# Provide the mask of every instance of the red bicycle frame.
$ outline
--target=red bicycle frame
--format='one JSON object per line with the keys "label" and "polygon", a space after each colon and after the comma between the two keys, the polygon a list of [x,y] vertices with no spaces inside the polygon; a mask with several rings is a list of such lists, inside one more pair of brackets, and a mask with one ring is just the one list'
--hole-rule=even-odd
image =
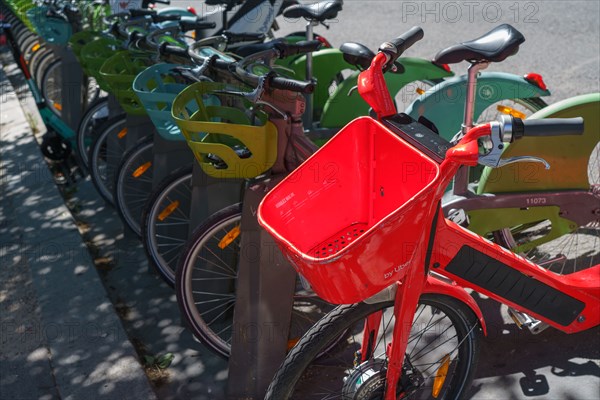
{"label": "red bicycle frame", "polygon": [[[436,190],[426,215],[413,216],[432,228],[423,230],[422,237],[415,238],[416,252],[409,265],[401,266],[407,270],[401,281],[396,282],[394,313],[396,321],[393,333],[393,342],[387,350],[389,359],[385,400],[396,399],[396,389],[402,370],[407,343],[417,303],[422,294],[430,292],[449,294],[468,304],[477,314],[485,328],[480,311],[474,303],[465,298],[463,290],[440,282],[427,272],[431,271],[449,278],[461,286],[470,288],[502,303],[533,316],[566,333],[580,332],[600,324],[600,264],[569,275],[558,275],[457,225],[442,216],[440,201],[445,189],[461,165],[477,166],[479,155],[478,138],[490,134],[490,124],[485,124],[470,129],[457,145],[449,149],[439,167],[440,178],[437,184],[427,190]],[[384,81],[382,68],[388,60],[385,54],[379,53],[373,60],[369,69],[361,73],[358,83],[359,94],[373,107],[379,119],[393,115],[396,111]],[[376,337],[381,313],[369,317],[365,323],[365,338]],[[370,345],[366,340],[362,345],[361,353],[364,362],[369,356]]]}

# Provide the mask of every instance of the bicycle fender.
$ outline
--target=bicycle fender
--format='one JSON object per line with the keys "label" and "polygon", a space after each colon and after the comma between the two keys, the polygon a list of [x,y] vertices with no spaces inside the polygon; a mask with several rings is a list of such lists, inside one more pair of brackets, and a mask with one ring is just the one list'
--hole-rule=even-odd
{"label": "bicycle fender", "polygon": [[450,284],[443,281],[430,275],[429,274],[423,292],[429,294],[440,294],[455,298],[465,304],[471,309],[478,319],[481,325],[484,335],[487,335],[487,328],[481,309],[470,294],[462,287],[454,284]]}
{"label": "bicycle fender", "polygon": [[[529,117],[533,119],[544,118],[567,118],[580,116],[584,118],[584,131],[582,135],[576,136],[534,137],[526,137],[509,145],[502,157],[515,157],[523,155],[541,157],[551,165],[547,171],[540,163],[524,162],[493,169],[488,167],[484,169],[477,192],[499,193],[506,192],[529,192],[571,189],[578,190],[589,190],[590,185],[588,177],[588,162],[593,151],[600,140],[598,133],[600,129],[600,117],[598,113],[600,106],[600,93],[592,93],[584,95],[576,96],[548,106]],[[543,199],[537,205],[543,205]]]}
{"label": "bicycle fender", "polygon": [[[467,75],[460,75],[446,80],[430,89],[407,107],[405,113],[416,119],[423,116],[434,123],[443,138],[449,140],[460,130],[463,119],[466,97]],[[482,72],[478,78],[474,114],[474,120],[478,119],[482,112],[491,105],[502,100],[511,99],[521,99],[546,96],[551,93],[528,81],[524,77],[512,74],[500,72]]]}
{"label": "bicycle fender", "polygon": [[[318,115],[329,98],[329,86],[336,78],[341,71],[356,68],[347,63],[343,58],[343,54],[340,50],[333,48],[327,48],[312,53],[313,63],[313,78],[317,81],[317,85],[313,94],[313,109]],[[306,55],[299,56],[290,58],[290,60],[286,59],[276,63],[293,70],[292,78],[298,80],[306,80]]]}
{"label": "bicycle fender", "polygon": [[[327,100],[324,107],[320,122],[322,127],[329,128],[338,128],[343,126],[352,120],[361,116],[367,115],[370,107],[361,97],[357,90],[351,91],[357,84],[359,71],[356,71],[341,82],[334,92]],[[401,90],[405,89],[408,93],[414,93],[419,87],[416,81],[423,80],[436,80],[448,77],[453,76],[453,73],[445,70],[429,61],[424,59],[408,57],[402,57],[397,60],[404,69],[402,73],[388,73],[384,75],[390,94],[394,97],[401,95]]]}

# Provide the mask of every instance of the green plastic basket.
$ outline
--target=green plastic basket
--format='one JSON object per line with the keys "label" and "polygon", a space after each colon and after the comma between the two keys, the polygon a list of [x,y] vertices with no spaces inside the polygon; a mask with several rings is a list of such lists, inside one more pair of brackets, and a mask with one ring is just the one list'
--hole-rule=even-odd
{"label": "green plastic basket", "polygon": [[67,21],[57,17],[48,16],[49,7],[45,6],[41,6],[39,7],[34,7],[27,10],[26,15],[37,34],[47,42],[53,44],[62,45],[66,45],[72,34],[72,25]]}
{"label": "green plastic basket", "polygon": [[111,91],[108,85],[104,80],[100,73],[100,69],[107,60],[109,58],[121,49],[121,42],[115,39],[106,37],[102,37],[91,42],[83,46],[80,51],[80,63],[85,74],[89,76],[94,77],[101,89],[105,91]]}
{"label": "green plastic basket", "polygon": [[[236,97],[219,93],[225,89],[237,91],[243,90],[223,83],[207,82],[198,82],[189,86],[178,95],[173,102],[172,115],[204,172],[210,176],[217,178],[253,178],[262,174],[274,165],[277,158],[277,129],[265,113],[255,112],[253,119],[258,122],[253,125],[249,111],[251,104]],[[219,98],[222,105],[208,105],[205,100],[208,96],[215,96]]]}
{"label": "green plastic basket", "polygon": [[108,86],[109,92],[114,95],[126,113],[133,115],[146,115],[146,111],[133,89],[132,85],[137,75],[153,63],[152,56],[148,53],[125,50],[116,53],[106,60],[100,69],[100,75],[102,79]]}
{"label": "green plastic basket", "polygon": [[69,44],[74,55],[76,56],[80,63],[84,64],[81,59],[81,52],[84,46],[96,40],[103,38],[104,36],[102,33],[94,31],[90,31],[89,30],[78,32],[73,34],[69,40]]}

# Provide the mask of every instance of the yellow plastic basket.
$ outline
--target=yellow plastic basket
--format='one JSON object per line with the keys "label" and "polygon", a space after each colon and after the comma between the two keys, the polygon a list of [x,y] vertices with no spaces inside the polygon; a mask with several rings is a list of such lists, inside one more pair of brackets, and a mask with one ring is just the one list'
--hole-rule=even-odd
{"label": "yellow plastic basket", "polygon": [[[277,157],[277,127],[268,120],[268,116],[262,112],[249,113],[251,104],[240,97],[219,93],[224,90],[242,91],[224,83],[206,82],[198,82],[187,87],[173,100],[172,115],[204,172],[210,176],[217,178],[244,179],[253,178],[262,174],[272,167]],[[218,97],[220,105],[209,105],[209,99],[213,96]]]}

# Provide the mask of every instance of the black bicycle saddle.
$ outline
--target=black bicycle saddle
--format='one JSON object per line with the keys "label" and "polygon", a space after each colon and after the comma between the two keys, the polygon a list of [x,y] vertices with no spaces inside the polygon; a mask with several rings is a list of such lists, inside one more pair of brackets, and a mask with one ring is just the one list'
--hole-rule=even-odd
{"label": "black bicycle saddle", "polygon": [[327,0],[307,5],[299,4],[291,6],[285,9],[283,13],[284,17],[289,18],[306,18],[304,19],[320,22],[337,17],[338,12],[342,10],[343,0]]}
{"label": "black bicycle saddle", "polygon": [[434,57],[433,62],[440,64],[452,64],[467,61],[473,63],[486,61],[493,62],[499,62],[518,52],[519,47],[525,40],[524,36],[516,29],[508,24],[504,24],[497,27],[479,38],[452,46],[441,51]]}

